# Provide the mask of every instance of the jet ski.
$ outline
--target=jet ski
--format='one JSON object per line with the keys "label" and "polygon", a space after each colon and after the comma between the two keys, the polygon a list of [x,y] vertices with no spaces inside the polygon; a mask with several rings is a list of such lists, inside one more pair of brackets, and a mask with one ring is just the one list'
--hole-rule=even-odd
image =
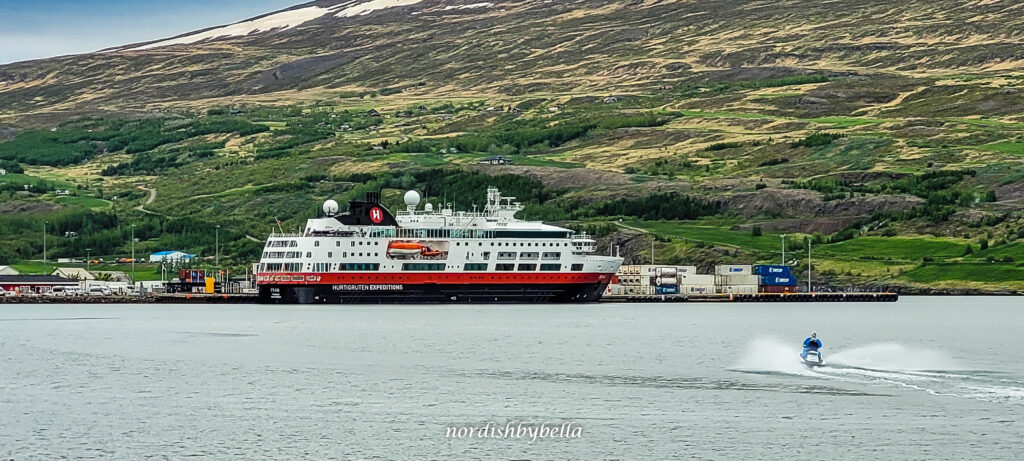
{"label": "jet ski", "polygon": [[819,352],[815,350],[807,351],[806,357],[802,359],[806,366],[813,367],[824,366],[822,358]]}

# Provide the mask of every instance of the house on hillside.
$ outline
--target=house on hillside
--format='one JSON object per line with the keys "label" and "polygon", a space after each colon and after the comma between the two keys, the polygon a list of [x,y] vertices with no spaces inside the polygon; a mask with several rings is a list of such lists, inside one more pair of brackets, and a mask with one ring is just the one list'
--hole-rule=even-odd
{"label": "house on hillside", "polygon": [[513,160],[509,158],[500,156],[492,156],[483,159],[478,162],[479,164],[502,165],[512,164]]}
{"label": "house on hillside", "polygon": [[0,275],[18,275],[21,273],[20,272],[12,267],[4,265],[0,265]]}
{"label": "house on hillside", "polygon": [[378,111],[374,109],[369,109],[371,110],[367,111],[367,115],[370,117],[380,118],[382,116],[381,115]]}
{"label": "house on hillside", "polygon": [[78,281],[89,281],[97,279],[92,273],[83,268],[62,267],[58,267],[50,274],[52,275]]}
{"label": "house on hillside", "polygon": [[6,175],[7,173],[6,169],[0,168],[0,176]]}
{"label": "house on hillside", "polygon": [[619,97],[618,99],[616,96],[609,96],[605,98],[604,97],[603,102],[607,104],[620,102],[619,101]]}
{"label": "house on hillside", "polygon": [[167,262],[180,263],[189,261],[197,256],[180,251],[160,251],[162,252],[157,252],[150,255],[150,262],[159,263]]}

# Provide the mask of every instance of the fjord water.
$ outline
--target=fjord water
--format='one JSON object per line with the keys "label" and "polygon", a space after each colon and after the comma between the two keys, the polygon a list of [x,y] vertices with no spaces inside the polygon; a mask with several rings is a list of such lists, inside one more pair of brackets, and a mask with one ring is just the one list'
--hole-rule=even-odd
{"label": "fjord water", "polygon": [[[8,305],[0,307],[0,458],[138,459],[144,457],[402,459],[777,459],[784,457],[832,459],[1020,459],[1024,454],[1024,345],[1024,304],[1019,297],[906,297],[894,304],[627,304],[496,306],[190,306]],[[487,423],[572,423],[583,430],[579,439],[446,439],[447,426],[482,426]],[[801,342],[813,329],[823,339],[826,368],[808,369],[797,360]]]}

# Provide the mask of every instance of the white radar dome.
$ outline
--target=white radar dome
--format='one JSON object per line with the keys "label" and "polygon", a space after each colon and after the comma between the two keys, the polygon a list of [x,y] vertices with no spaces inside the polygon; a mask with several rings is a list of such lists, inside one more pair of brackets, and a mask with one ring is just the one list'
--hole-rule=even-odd
{"label": "white radar dome", "polygon": [[424,207],[424,211],[428,212],[432,212],[433,210],[433,205],[429,202],[427,202]]}
{"label": "white radar dome", "polygon": [[338,213],[339,207],[338,203],[334,200],[326,200],[323,204],[323,209],[324,213],[328,216],[333,216]]}
{"label": "white radar dome", "polygon": [[404,196],[404,201],[407,206],[411,207],[415,207],[419,204],[420,200],[420,195],[415,191],[411,190],[406,192]]}

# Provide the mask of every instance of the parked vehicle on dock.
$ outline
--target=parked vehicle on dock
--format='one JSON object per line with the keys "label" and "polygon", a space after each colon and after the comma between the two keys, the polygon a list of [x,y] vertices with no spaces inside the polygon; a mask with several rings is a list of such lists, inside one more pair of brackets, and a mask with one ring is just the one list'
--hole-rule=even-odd
{"label": "parked vehicle on dock", "polygon": [[106,287],[100,286],[91,286],[88,291],[87,294],[91,296],[110,296],[112,293],[110,289]]}

